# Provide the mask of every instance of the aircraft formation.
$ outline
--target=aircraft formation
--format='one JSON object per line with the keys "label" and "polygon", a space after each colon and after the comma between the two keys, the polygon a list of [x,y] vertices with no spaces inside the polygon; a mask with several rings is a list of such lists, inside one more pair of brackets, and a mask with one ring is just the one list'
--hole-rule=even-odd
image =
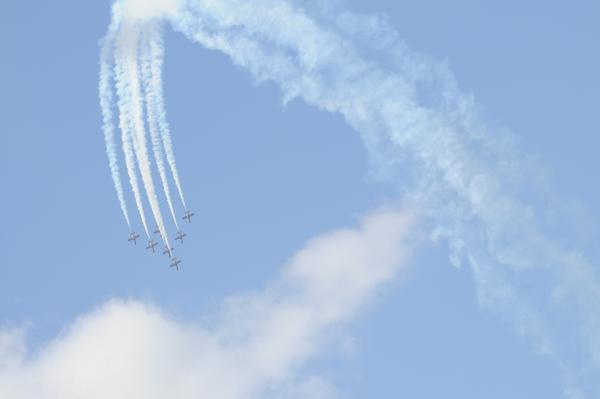
{"label": "aircraft formation", "polygon": [[[149,240],[146,250],[167,255],[172,261],[170,265],[178,270],[181,261],[174,258],[165,221],[161,212],[159,186],[162,186],[167,207],[177,232],[175,239],[182,243],[186,235],[179,227],[180,217],[175,210],[170,185],[174,185],[185,213],[182,219],[190,222],[193,214],[187,207],[176,163],[174,149],[163,96],[162,67],[164,60],[164,50],[159,25],[151,24],[143,26],[125,23],[116,18],[111,24],[101,46],[99,90],[103,130],[111,175],[123,215],[130,231],[129,241],[136,245],[138,239],[145,234]],[[120,174],[118,143],[121,144],[125,169],[143,230],[140,234],[132,232],[132,224],[126,201],[124,187]],[[150,219],[146,216],[145,201],[149,206],[150,214],[156,226],[154,232],[148,228]],[[158,175],[160,183],[156,184],[152,176]],[[118,129],[121,134],[120,140],[115,136]]]}
{"label": "aircraft formation", "polygon": [[[171,261],[169,266],[174,268],[179,272],[179,266],[182,262],[181,260],[173,256],[174,248],[166,244],[162,253],[164,255],[168,255]],[[159,245],[158,242],[153,239],[150,239],[145,249],[150,250],[154,253],[156,253],[155,248]],[[136,232],[131,232],[127,242],[133,242],[134,245],[137,245],[137,240],[140,239],[140,234],[134,233]],[[195,215],[193,212],[185,210],[185,214],[181,219],[186,220],[191,224],[191,218]],[[180,230],[176,234],[175,240],[180,241],[183,245],[183,238],[187,236],[187,234]],[[157,227],[153,233],[161,235],[160,229]]]}

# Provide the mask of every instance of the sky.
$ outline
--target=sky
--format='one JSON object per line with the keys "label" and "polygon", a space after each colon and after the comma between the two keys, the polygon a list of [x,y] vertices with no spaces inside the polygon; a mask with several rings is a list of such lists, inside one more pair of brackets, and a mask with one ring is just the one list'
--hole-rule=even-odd
{"label": "sky", "polygon": [[[595,115],[600,104],[599,56],[596,47],[598,5],[593,1],[484,4],[479,2],[299,1],[267,20],[259,18],[269,2],[257,1],[249,10],[230,0],[220,7],[203,0],[191,16],[205,16],[207,32],[224,34],[224,44],[193,38],[194,26],[167,14],[165,25],[164,95],[182,187],[195,218],[180,225],[189,236],[174,251],[183,260],[179,274],[169,267],[168,258],[127,242],[130,231],[121,213],[107,161],[98,96],[99,42],[111,24],[111,2],[7,3],[0,5],[2,114],[4,142],[0,172],[6,188],[1,201],[3,263],[0,281],[0,396],[10,398],[105,397],[328,398],[462,397],[467,398],[594,398],[599,392],[600,350],[597,318],[599,190],[595,181],[600,124]],[[468,177],[493,194],[480,203],[449,184],[445,170]],[[136,16],[163,15],[168,1],[145,2],[127,1]],[[118,145],[123,185],[133,230],[142,231]],[[402,95],[404,86],[415,85],[426,123]],[[380,124],[413,133],[387,139]],[[235,47],[241,37],[276,58],[265,60],[253,46]],[[300,6],[319,29],[301,29]],[[385,91],[389,76],[402,77],[416,75]],[[345,78],[359,64],[366,79]],[[449,129],[465,129],[454,142],[444,134]],[[380,147],[365,145],[372,138],[385,141]],[[446,149],[460,161],[445,163]],[[168,223],[169,211],[161,198],[163,216]],[[366,115],[381,116],[373,126]],[[400,117],[416,115],[410,125]]]}

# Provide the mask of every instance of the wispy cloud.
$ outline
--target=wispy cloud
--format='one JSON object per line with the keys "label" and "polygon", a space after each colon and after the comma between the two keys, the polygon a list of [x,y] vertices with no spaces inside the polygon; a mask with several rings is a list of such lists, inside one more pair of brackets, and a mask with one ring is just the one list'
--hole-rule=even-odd
{"label": "wispy cloud", "polygon": [[182,399],[204,397],[219,399],[240,399],[270,397],[297,399],[304,398],[329,399],[335,397],[335,389],[320,378],[302,373],[302,365],[321,351],[325,342],[336,337],[334,330],[348,322],[364,307],[383,284],[390,281],[405,267],[414,232],[414,215],[404,211],[381,210],[364,218],[358,228],[337,230],[315,238],[291,258],[280,275],[264,291],[228,299],[209,326],[174,320],[155,306],[134,301],[112,301],[75,321],[63,334],[36,354],[27,354],[23,331],[0,333],[0,397],[13,399],[138,398],[147,399],[173,397]]}

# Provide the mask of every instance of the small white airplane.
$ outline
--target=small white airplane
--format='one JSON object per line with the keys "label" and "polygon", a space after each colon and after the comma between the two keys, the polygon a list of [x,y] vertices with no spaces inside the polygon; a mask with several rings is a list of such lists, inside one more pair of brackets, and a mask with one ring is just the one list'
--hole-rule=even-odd
{"label": "small white airplane", "polygon": [[186,220],[187,219],[190,224],[191,222],[191,217],[195,215],[193,212],[185,210],[185,215],[182,219]]}
{"label": "small white airplane", "polygon": [[165,246],[165,248],[163,252],[161,253],[164,254],[168,254],[170,259],[171,257],[172,259],[172,251],[175,249],[173,248],[168,247],[170,246]]}
{"label": "small white airplane", "polygon": [[150,240],[146,249],[151,249],[154,254],[155,251],[155,247],[159,244],[154,241],[155,240]]}
{"label": "small white airplane", "polygon": [[132,232],[128,240],[129,242],[133,241],[135,246],[137,243],[136,239],[140,238],[140,235],[135,233],[136,232]]}
{"label": "small white airplane", "polygon": [[187,236],[187,234],[180,231],[179,231],[176,237],[175,236],[175,240],[180,240],[182,244],[183,242],[183,238]]}
{"label": "small white airplane", "polygon": [[178,258],[173,258],[171,263],[170,266],[171,267],[175,267],[179,272],[179,268],[178,265],[183,261],[176,259]]}

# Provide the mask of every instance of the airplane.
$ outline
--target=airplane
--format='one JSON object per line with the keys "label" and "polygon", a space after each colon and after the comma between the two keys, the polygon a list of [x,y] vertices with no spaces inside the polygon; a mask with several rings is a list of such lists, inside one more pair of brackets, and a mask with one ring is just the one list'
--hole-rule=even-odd
{"label": "airplane", "polygon": [[157,225],[156,228],[153,233],[155,234],[159,234],[161,233],[159,228]]}
{"label": "airplane", "polygon": [[180,230],[175,238],[175,240],[180,240],[182,244],[183,242],[183,238],[187,236],[188,235],[182,232]]}
{"label": "airplane", "polygon": [[175,249],[173,248],[168,247],[170,246],[165,246],[165,248],[163,252],[161,253],[164,254],[168,254],[171,259],[172,257],[172,251]]}
{"label": "airplane", "polygon": [[183,261],[176,259],[178,258],[173,258],[171,263],[170,266],[171,267],[175,267],[179,272],[179,268],[178,265]]}
{"label": "airplane", "polygon": [[153,240],[150,240],[147,247],[145,248],[148,249],[152,249],[153,254],[155,251],[155,246],[159,245]]}
{"label": "airplane", "polygon": [[133,241],[136,246],[137,243],[136,239],[140,238],[140,235],[135,233],[136,232],[132,232],[129,237],[128,241]]}
{"label": "airplane", "polygon": [[185,211],[185,216],[184,216],[181,218],[185,220],[187,219],[190,224],[191,222],[191,217],[195,215],[194,213],[189,211]]}

